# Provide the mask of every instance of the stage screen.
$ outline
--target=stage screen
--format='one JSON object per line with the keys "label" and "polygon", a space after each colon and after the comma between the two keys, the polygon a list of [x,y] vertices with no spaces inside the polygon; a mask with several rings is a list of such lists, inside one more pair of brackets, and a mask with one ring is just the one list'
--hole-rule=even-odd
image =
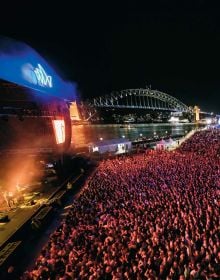
{"label": "stage screen", "polygon": [[57,144],[61,144],[65,142],[65,124],[64,120],[53,120],[52,123],[53,121],[53,125],[56,141]]}

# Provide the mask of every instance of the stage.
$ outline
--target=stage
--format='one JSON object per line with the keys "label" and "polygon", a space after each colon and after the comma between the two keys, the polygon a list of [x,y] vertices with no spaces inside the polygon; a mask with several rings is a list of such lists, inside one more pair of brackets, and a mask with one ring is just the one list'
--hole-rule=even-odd
{"label": "stage", "polygon": [[9,221],[7,222],[0,222],[0,250],[7,242],[11,240],[18,230],[19,230],[38,213],[38,211],[45,206],[52,197],[63,187],[66,182],[66,179],[61,185],[57,185],[56,182],[49,184],[44,185],[39,184],[34,190],[28,193],[24,194],[25,197],[24,202],[16,206],[12,206],[11,208],[7,207],[6,202],[0,210],[0,214],[4,216],[4,215],[8,215]]}

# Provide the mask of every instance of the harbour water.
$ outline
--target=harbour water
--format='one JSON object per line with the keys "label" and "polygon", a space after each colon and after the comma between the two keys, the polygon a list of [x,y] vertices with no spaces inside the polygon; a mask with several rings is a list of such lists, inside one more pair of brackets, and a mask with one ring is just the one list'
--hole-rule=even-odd
{"label": "harbour water", "polygon": [[80,147],[85,146],[89,143],[96,142],[101,139],[106,140],[124,137],[132,141],[140,137],[145,137],[150,138],[156,136],[160,137],[171,136],[178,136],[184,135],[198,126],[193,123],[178,123],[174,124],[167,123],[153,124],[111,124],[89,125],[72,125],[72,145],[76,148]]}

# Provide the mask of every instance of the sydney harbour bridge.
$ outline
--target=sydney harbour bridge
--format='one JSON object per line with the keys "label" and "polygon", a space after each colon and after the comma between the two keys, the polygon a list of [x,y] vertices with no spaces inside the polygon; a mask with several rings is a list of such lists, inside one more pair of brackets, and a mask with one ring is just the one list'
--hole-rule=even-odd
{"label": "sydney harbour bridge", "polygon": [[213,115],[213,113],[204,112],[200,111],[199,107],[197,106],[192,107],[185,104],[176,98],[166,93],[157,90],[153,90],[149,88],[140,88],[138,89],[128,89],[119,91],[115,91],[108,95],[100,96],[87,101],[82,103],[78,107],[80,112],[83,120],[89,120],[96,114],[97,110],[124,110],[130,110],[135,109],[136,113],[139,109],[140,110],[148,112],[150,111],[159,112],[166,112],[172,114],[183,114],[187,115],[189,119],[198,121],[200,117],[200,114],[206,115]]}
{"label": "sydney harbour bridge", "polygon": [[91,106],[106,108],[126,108],[147,109],[173,111],[189,112],[191,109],[180,101],[173,97],[165,93],[156,90],[144,89],[126,89],[128,90],[123,90],[119,92],[113,92],[109,95],[105,95],[105,96],[92,99],[89,103],[90,107]]}

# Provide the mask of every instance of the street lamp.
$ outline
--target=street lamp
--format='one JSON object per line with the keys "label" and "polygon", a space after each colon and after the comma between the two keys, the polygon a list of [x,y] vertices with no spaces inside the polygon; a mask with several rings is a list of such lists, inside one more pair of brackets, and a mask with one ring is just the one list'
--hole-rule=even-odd
{"label": "street lamp", "polygon": [[142,133],[140,133],[140,137],[142,137]]}
{"label": "street lamp", "polygon": [[99,138],[101,142],[103,139],[102,137]]}
{"label": "street lamp", "polygon": [[122,138],[125,138],[125,135],[122,135]]}

